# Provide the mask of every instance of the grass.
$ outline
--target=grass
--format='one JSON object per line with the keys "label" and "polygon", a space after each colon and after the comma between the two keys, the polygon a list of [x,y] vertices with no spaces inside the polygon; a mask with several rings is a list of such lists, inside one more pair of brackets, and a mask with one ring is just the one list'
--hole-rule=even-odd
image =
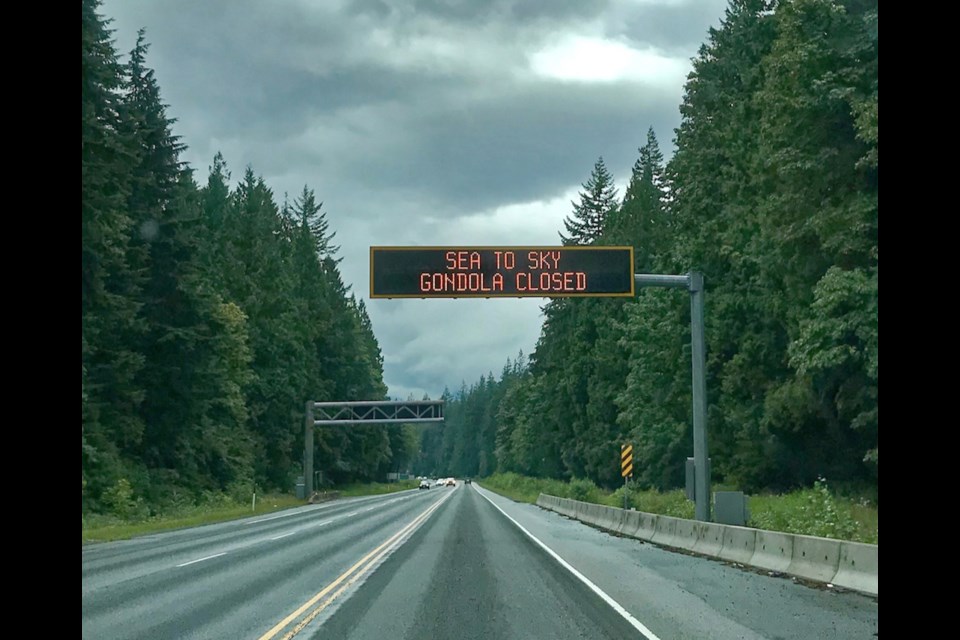
{"label": "grass", "polygon": [[[814,487],[795,491],[784,495],[749,496],[750,526],[769,530],[878,544],[878,505],[871,501],[836,496],[822,479]],[[568,482],[552,479],[533,478],[510,473],[492,475],[481,482],[484,486],[517,501],[535,503],[540,493],[623,508],[623,488],[607,492],[588,480],[576,479]],[[640,511],[684,518],[693,518],[694,506],[681,490],[663,492],[632,489],[629,493],[630,506]]]}
{"label": "grass", "polygon": [[[135,519],[124,519],[113,516],[99,515],[86,516],[82,518],[82,544],[127,539],[137,536],[170,530],[204,525],[258,515],[307,504],[306,500],[300,500],[288,494],[258,496],[256,511],[251,510],[251,504],[223,503],[179,507],[173,512],[147,518]],[[330,490],[339,492],[340,497],[350,497],[385,494],[417,487],[418,481],[410,480],[391,483],[360,483],[331,488]]]}
{"label": "grass", "polygon": [[280,494],[258,497],[257,508],[253,511],[250,504],[219,505],[215,506],[203,505],[181,508],[175,513],[162,515],[135,521],[124,520],[113,516],[92,515],[82,518],[82,543],[101,542],[128,539],[137,536],[175,529],[191,527],[237,519],[253,515],[263,514],[306,504],[305,500],[301,500],[289,495]]}
{"label": "grass", "polygon": [[795,491],[785,495],[773,495],[751,496],[749,500],[750,526],[784,532],[878,544],[878,506],[865,501],[858,501],[833,495],[825,483],[818,481],[813,488]]}
{"label": "grass", "polygon": [[331,491],[338,491],[341,497],[350,497],[387,494],[417,488],[420,481],[415,480],[405,480],[389,483],[360,483],[331,488]]}

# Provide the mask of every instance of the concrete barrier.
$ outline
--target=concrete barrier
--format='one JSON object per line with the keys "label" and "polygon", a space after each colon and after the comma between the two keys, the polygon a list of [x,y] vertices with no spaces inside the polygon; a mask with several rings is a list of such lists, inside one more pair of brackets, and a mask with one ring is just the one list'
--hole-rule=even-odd
{"label": "concrete barrier", "polygon": [[616,508],[607,506],[603,506],[599,515],[597,525],[603,528],[611,531],[615,531],[619,528],[622,518],[623,510]]}
{"label": "concrete barrier", "polygon": [[749,562],[751,566],[777,572],[787,572],[793,555],[793,541],[795,537],[791,534],[761,530],[756,530],[755,551]]}
{"label": "concrete barrier", "polygon": [[633,511],[626,511],[621,521],[621,525],[617,532],[626,536],[633,537],[637,537],[637,533],[641,522],[641,512]]}
{"label": "concrete barrier", "polygon": [[596,526],[659,545],[692,551],[696,553],[816,581],[833,584],[872,595],[878,595],[878,546],[872,545],[711,523],[707,523],[640,512],[630,511],[541,494],[536,502],[540,506]]}
{"label": "concrete barrier", "polygon": [[839,570],[840,541],[810,536],[795,535],[791,562],[787,570],[790,574],[820,582],[830,583]]}
{"label": "concrete barrier", "polygon": [[719,557],[723,547],[723,542],[725,525],[703,522],[698,522],[699,526],[698,537],[697,541],[693,549],[694,552],[713,557]]}
{"label": "concrete barrier", "polygon": [[594,525],[600,527],[605,528],[609,528],[608,525],[613,527],[613,518],[609,511],[612,508],[602,505],[598,505]]}
{"label": "concrete barrier", "polygon": [[573,514],[571,517],[584,521],[587,515],[587,510],[590,505],[587,503],[571,500],[573,504]]}
{"label": "concrete barrier", "polygon": [[640,520],[640,524],[633,536],[645,541],[651,541],[655,534],[659,515],[641,512]]}
{"label": "concrete barrier", "polygon": [[677,518],[666,516],[658,516],[656,525],[656,529],[654,534],[650,541],[656,544],[673,547],[677,547],[676,532]]}
{"label": "concrete barrier", "polygon": [[723,532],[723,544],[719,554],[720,558],[726,560],[743,564],[749,564],[755,552],[757,529],[729,525],[725,525]]}
{"label": "concrete barrier", "polygon": [[693,520],[677,519],[675,527],[675,538],[676,542],[675,546],[679,548],[692,551],[697,543],[701,523]]}
{"label": "concrete barrier", "polygon": [[597,525],[599,520],[601,505],[595,504],[588,504],[583,508],[582,520],[590,524]]}
{"label": "concrete barrier", "polygon": [[878,596],[878,545],[849,542],[840,542],[840,549],[838,570],[832,581],[835,585]]}

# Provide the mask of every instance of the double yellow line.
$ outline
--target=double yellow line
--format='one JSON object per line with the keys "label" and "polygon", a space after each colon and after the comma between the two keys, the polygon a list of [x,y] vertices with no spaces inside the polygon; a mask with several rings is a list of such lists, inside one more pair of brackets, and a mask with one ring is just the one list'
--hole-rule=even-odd
{"label": "double yellow line", "polygon": [[[304,616],[281,640],[288,640],[294,637],[352,585],[372,569],[381,560],[403,542],[403,538],[424,522],[453,494],[449,493],[433,504],[384,542],[367,554],[332,582],[261,636],[258,640],[272,640],[295,620]],[[303,614],[315,606],[308,614]]]}

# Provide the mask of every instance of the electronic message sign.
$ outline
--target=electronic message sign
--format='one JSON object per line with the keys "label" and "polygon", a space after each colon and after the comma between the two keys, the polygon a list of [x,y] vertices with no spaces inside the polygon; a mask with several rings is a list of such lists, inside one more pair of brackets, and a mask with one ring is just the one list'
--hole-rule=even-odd
{"label": "electronic message sign", "polygon": [[616,246],[489,247],[370,247],[370,298],[547,297],[622,297],[634,295],[633,248]]}

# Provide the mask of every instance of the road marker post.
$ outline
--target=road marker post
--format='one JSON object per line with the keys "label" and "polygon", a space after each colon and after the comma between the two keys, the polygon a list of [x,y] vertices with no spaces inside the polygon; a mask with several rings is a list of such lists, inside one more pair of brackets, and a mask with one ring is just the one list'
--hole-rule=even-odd
{"label": "road marker post", "polygon": [[627,443],[621,445],[621,454],[620,458],[621,470],[621,474],[624,480],[624,510],[629,510],[629,500],[628,496],[629,488],[629,481],[633,473],[633,449],[632,444]]}

